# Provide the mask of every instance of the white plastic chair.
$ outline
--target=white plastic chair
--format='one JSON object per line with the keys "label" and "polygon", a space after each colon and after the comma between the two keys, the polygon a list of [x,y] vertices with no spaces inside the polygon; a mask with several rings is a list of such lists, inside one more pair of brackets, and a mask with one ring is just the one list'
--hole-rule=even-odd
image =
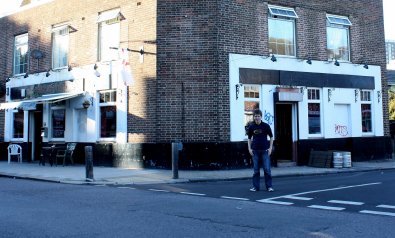
{"label": "white plastic chair", "polygon": [[22,163],[22,147],[20,145],[14,144],[10,144],[8,147],[8,162],[9,164],[11,160],[11,156],[16,155],[18,158],[18,162],[21,163]]}

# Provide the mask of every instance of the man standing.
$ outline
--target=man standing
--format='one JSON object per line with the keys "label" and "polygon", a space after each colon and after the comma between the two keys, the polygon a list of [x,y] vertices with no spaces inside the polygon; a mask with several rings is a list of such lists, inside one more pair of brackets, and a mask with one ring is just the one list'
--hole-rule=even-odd
{"label": "man standing", "polygon": [[[272,192],[275,190],[272,187],[271,165],[270,164],[270,155],[272,151],[273,141],[273,134],[271,129],[269,125],[262,121],[262,110],[256,109],[253,114],[254,121],[250,124],[248,130],[248,147],[249,153],[253,156],[253,160],[254,172],[252,180],[253,182],[253,187],[249,190],[255,192],[260,190],[260,169],[262,163],[263,165],[265,183],[267,191]],[[270,138],[270,143],[268,140],[268,135]]]}

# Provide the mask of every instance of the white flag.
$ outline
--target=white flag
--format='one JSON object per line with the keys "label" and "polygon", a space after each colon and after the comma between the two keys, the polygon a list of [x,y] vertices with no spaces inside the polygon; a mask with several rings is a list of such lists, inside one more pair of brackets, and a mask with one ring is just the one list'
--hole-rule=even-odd
{"label": "white flag", "polygon": [[119,75],[123,81],[126,86],[130,86],[134,84],[134,80],[132,74],[129,62],[129,57],[128,52],[126,49],[122,48],[120,52],[121,58],[121,64]]}

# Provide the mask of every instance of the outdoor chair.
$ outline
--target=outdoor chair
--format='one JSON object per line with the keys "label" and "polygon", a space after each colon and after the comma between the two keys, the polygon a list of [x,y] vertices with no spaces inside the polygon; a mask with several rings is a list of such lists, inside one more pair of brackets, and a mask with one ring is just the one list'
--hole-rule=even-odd
{"label": "outdoor chair", "polygon": [[10,144],[8,147],[8,163],[10,163],[12,155],[13,156],[17,156],[18,158],[18,162],[21,163],[22,163],[22,147],[20,145],[14,144]]}
{"label": "outdoor chair", "polygon": [[57,152],[56,157],[56,161],[55,165],[59,164],[58,163],[58,159],[63,159],[63,166],[65,166],[68,159],[71,162],[69,163],[74,164],[73,158],[73,154],[77,143],[67,143],[66,149],[58,149]]}

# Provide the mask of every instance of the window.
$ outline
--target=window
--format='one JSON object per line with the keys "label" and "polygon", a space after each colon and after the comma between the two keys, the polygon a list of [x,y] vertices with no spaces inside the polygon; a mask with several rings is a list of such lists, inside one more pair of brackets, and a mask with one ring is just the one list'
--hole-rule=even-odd
{"label": "window", "polygon": [[349,61],[350,59],[349,33],[349,26],[351,26],[351,23],[347,17],[330,15],[327,15],[327,54],[329,61],[334,59],[338,60]]}
{"label": "window", "polygon": [[24,111],[17,111],[13,113],[13,136],[11,136],[15,139],[19,139],[23,138],[24,124]]}
{"label": "window", "polygon": [[114,90],[110,90],[112,91],[108,91],[100,92],[100,100],[99,104],[100,108],[100,137],[103,138],[115,138],[116,136],[116,115],[117,109],[115,104],[116,100],[116,91]]}
{"label": "window", "polygon": [[361,100],[361,112],[362,128],[362,132],[364,133],[368,133],[372,132],[372,107],[371,92],[369,91],[361,91],[361,96],[360,94]]}
{"label": "window", "polygon": [[253,121],[253,111],[260,108],[260,86],[258,85],[245,85],[244,88],[244,121],[246,125],[249,121]]}
{"label": "window", "polygon": [[23,74],[27,72],[28,64],[28,53],[27,55],[28,49],[28,34],[22,34],[24,35],[19,35],[15,37],[14,44],[14,70],[13,70],[15,75],[22,74]]}
{"label": "window", "polygon": [[52,138],[55,139],[64,139],[65,133],[65,129],[66,124],[65,120],[66,118],[65,101],[59,101],[59,102],[51,104],[51,112]]}
{"label": "window", "polygon": [[64,26],[54,27],[52,30],[52,39],[53,43],[52,48],[52,68],[54,69],[66,67],[68,66],[68,62],[69,40],[69,29],[70,29],[68,25],[62,25]]}
{"label": "window", "polygon": [[294,9],[274,6],[269,6],[269,17],[268,21],[269,35],[269,49],[270,53],[279,55],[296,56],[295,25],[295,19],[298,18]]}
{"label": "window", "polygon": [[321,110],[320,103],[321,105],[320,96],[320,89],[308,89],[308,120],[309,134],[312,135],[321,135]]}
{"label": "window", "polygon": [[107,61],[116,60],[119,58],[118,51],[114,49],[110,49],[110,47],[115,48],[119,48],[120,40],[120,21],[124,19],[123,15],[121,14],[119,9],[114,9],[116,10],[112,10],[100,13],[97,21],[99,25],[99,34],[98,61]]}

